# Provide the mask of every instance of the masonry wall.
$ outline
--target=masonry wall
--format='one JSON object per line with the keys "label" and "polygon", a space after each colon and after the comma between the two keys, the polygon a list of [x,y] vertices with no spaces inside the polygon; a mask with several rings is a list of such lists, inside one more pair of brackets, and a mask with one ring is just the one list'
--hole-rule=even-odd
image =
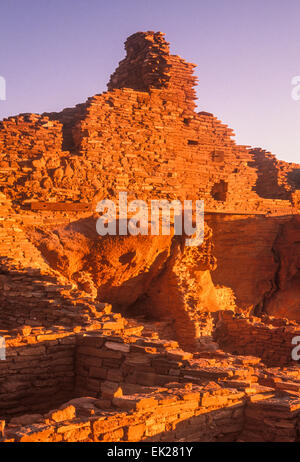
{"label": "masonry wall", "polygon": [[[209,382],[224,382],[224,387],[229,386],[233,376],[237,379],[249,384],[258,380],[255,374],[255,365],[259,363],[259,358],[249,358],[244,364],[240,362],[240,358],[231,357],[228,363],[226,357],[217,361],[203,358],[201,353],[197,354],[188,353],[179,348],[177,342],[138,338],[124,339],[113,337],[108,338],[95,333],[90,335],[79,336],[76,357],[76,383],[75,390],[76,396],[91,396],[98,398],[111,400],[120,387],[126,395],[143,390],[146,387],[157,387],[164,386],[170,382],[205,384]],[[234,362],[234,372],[229,366]]]}
{"label": "masonry wall", "polygon": [[287,163],[276,159],[274,155],[260,148],[250,150],[250,152],[253,156],[253,161],[252,165],[257,168],[258,174],[256,185],[256,190],[260,197],[266,198],[287,200],[291,199],[294,192],[299,189],[299,184],[297,180],[297,169],[298,165],[294,163]]}
{"label": "masonry wall", "polygon": [[269,318],[267,315],[262,318],[251,317],[250,319],[239,315],[234,315],[232,311],[220,313],[220,318],[213,336],[222,348],[234,354],[253,355],[261,358],[264,363],[270,366],[274,366],[281,367],[287,364],[294,365],[297,363],[292,359],[292,351],[295,345],[292,344],[292,339],[300,335],[299,325],[295,322],[282,319]]}
{"label": "masonry wall", "polygon": [[[23,209],[35,200],[53,202],[85,202],[91,204],[92,211],[98,199],[117,197],[118,191],[129,191],[129,198],[148,200],[157,198],[172,199],[204,199],[207,210],[226,211],[289,213],[298,207],[291,194],[297,189],[295,181],[289,176],[297,167],[277,160],[257,151],[249,151],[246,146],[237,146],[232,138],[233,131],[208,112],[195,112],[195,93],[193,88],[196,80],[192,73],[194,65],[176,56],[169,54],[168,44],[161,33],[150,32],[133,34],[126,42],[127,55],[111,78],[108,92],[89,98],[86,103],[65,109],[61,113],[27,114],[8,118],[0,123],[0,184],[2,191]],[[268,164],[272,165],[271,174],[267,173]],[[267,200],[277,198],[278,202]]]}
{"label": "masonry wall", "polygon": [[[279,222],[269,219],[270,215],[290,216],[299,212],[298,182],[293,178],[298,166],[277,161],[272,155],[235,144],[232,130],[207,111],[195,112],[194,65],[169,53],[169,47],[162,34],[149,31],[135,34],[126,41],[126,56],[110,79],[107,92],[91,97],[84,103],[57,113],[25,114],[3,120],[0,125],[0,189],[11,202],[11,207],[16,216],[12,220],[6,208],[2,213],[10,218],[3,226],[18,224],[27,234],[29,241],[38,233],[39,247],[45,246],[46,231],[53,230],[56,235],[59,226],[85,218],[93,213],[97,202],[105,198],[118,199],[118,191],[128,191],[128,200],[139,199],[149,202],[153,199],[204,199],[207,220],[213,222],[219,266],[213,276],[213,283],[223,290],[234,290],[238,305],[247,312],[253,310],[273,288],[276,265],[272,256],[272,240],[278,230]],[[23,274],[24,267],[20,275],[14,274],[11,281],[1,275],[3,291],[0,315],[7,328],[13,327],[14,305],[18,322],[36,322],[35,299],[26,317],[22,304],[25,297],[29,306],[29,294],[40,293],[38,308],[44,324],[58,322],[79,322],[73,303],[69,302],[71,289],[66,288],[67,283],[56,284],[54,303],[46,280],[49,275],[49,269],[41,276],[36,273],[33,278]],[[35,250],[28,240],[8,237],[7,229],[1,234],[6,261],[14,255],[9,249],[15,247],[20,254]],[[78,301],[76,305],[81,305],[81,323],[89,316],[90,306]],[[52,305],[64,305],[64,313],[58,313]],[[23,266],[30,267],[35,263],[23,258]],[[45,258],[51,259],[51,251],[47,250]],[[25,287],[24,291],[16,287],[19,282]],[[64,249],[60,251],[62,255],[60,263],[65,259]],[[222,237],[223,226],[227,235]],[[57,238],[57,247],[62,247]],[[52,255],[58,250],[53,247]],[[3,271],[9,271],[6,264]]]}
{"label": "masonry wall", "polygon": [[[25,114],[3,120],[0,124],[0,319],[0,335],[5,337],[7,359],[0,362],[0,413],[7,426],[4,439],[14,441],[125,441],[150,440],[218,441],[229,440],[298,441],[299,375],[298,368],[280,371],[277,366],[290,365],[291,338],[297,335],[298,326],[281,321],[239,318],[225,313],[217,326],[216,338],[225,350],[244,355],[234,357],[214,347],[206,352],[204,347],[194,355],[179,348],[177,342],[139,336],[140,327],[131,329],[120,315],[111,313],[111,307],[97,301],[101,269],[106,273],[106,290],[112,289],[120,307],[125,294],[132,296],[137,278],[143,293],[130,300],[146,310],[143,296],[150,299],[147,310],[161,316],[173,313],[176,334],[184,347],[192,350],[199,334],[210,335],[213,327],[210,311],[216,311],[219,301],[245,312],[264,308],[264,298],[274,292],[279,265],[272,248],[281,226],[299,211],[299,166],[277,161],[271,154],[234,144],[233,131],[208,112],[195,112],[194,66],[171,54],[162,33],[149,32],[132,35],[126,42],[126,56],[110,79],[107,92],[90,98],[84,103],[57,113]],[[148,261],[121,280],[124,292],[112,283],[108,259],[118,269],[136,256],[133,252],[109,254],[102,249],[103,267],[98,266],[97,285],[79,263],[92,248],[91,240],[78,240],[75,252],[74,238],[85,234],[79,224],[92,225],[95,234],[94,218],[83,221],[94,212],[98,200],[117,197],[119,191],[129,191],[128,199],[204,199],[207,220],[213,229],[214,251],[210,231],[206,234],[204,248],[176,255],[177,261],[166,243],[159,247],[165,255],[162,277],[156,287],[139,275],[151,266]],[[58,266],[52,269],[55,251],[59,253]],[[215,255],[219,265],[212,280],[210,274],[216,267]],[[115,246],[123,249],[124,241],[115,241]],[[275,368],[269,370],[259,359]],[[139,247],[140,255],[148,245]],[[294,231],[292,243],[298,242]],[[86,260],[89,270],[93,262]]]}
{"label": "masonry wall", "polygon": [[218,367],[217,353],[209,361],[207,356],[197,360],[176,347],[176,342],[163,342],[140,338],[136,343],[133,337],[124,338],[113,336],[102,336],[95,332],[78,336],[76,369],[77,373],[76,389],[66,402],[56,409],[52,400],[47,400],[48,409],[34,408],[36,413],[2,421],[2,441],[38,442],[107,441],[184,441],[188,442],[203,441],[298,441],[300,403],[296,393],[299,388],[299,374],[295,369],[279,373],[277,369],[258,369],[256,378],[250,374],[259,363],[255,358],[245,357],[243,374],[242,357],[237,357],[234,368],[227,354],[220,355],[219,363],[227,357],[223,368]]}
{"label": "masonry wall", "polygon": [[[84,408],[84,400],[81,401],[85,413],[94,412],[94,414],[84,418],[80,415],[80,403],[72,401],[65,406],[65,410],[49,413],[46,420],[43,416],[37,423],[20,429],[16,426],[7,426],[4,441],[36,442],[59,441],[71,442],[90,441],[96,442],[105,441],[121,442],[148,441],[219,441],[234,440],[241,431],[243,424],[243,403],[233,394],[228,396],[228,407],[224,408],[225,401],[221,404],[216,404],[216,398],[213,392],[205,393],[201,387],[191,386],[184,388],[165,388],[158,392],[153,391],[150,395],[128,396],[115,399],[114,408],[106,411],[100,411],[97,407],[97,400],[86,399],[86,404]],[[72,410],[76,406],[77,418]],[[70,420],[71,415],[76,417]]]}
{"label": "masonry wall", "polygon": [[26,424],[20,427],[16,419],[14,424],[3,425],[3,437],[0,441],[13,442],[111,442],[158,441],[175,442],[179,440],[183,442],[220,442],[224,441],[255,442],[299,442],[300,402],[290,397],[282,397],[255,395],[247,399],[238,399],[238,394],[224,395],[224,402],[220,401],[214,391],[205,391],[202,387],[191,385],[177,388],[173,385],[147,395],[116,397],[114,407],[106,410],[100,410],[98,400],[91,398],[85,398],[78,400],[72,400],[59,408],[44,415],[36,415],[31,418],[31,424]]}
{"label": "masonry wall", "polygon": [[[8,359],[0,364],[2,373],[1,392],[2,441],[9,441],[186,441],[298,441],[299,409],[299,370],[294,368],[290,370],[267,369],[256,357],[231,356],[221,351],[193,355],[180,350],[176,342],[139,337],[136,332],[122,336],[111,333],[88,332],[76,333],[64,332],[40,333],[36,331],[25,334],[22,339],[8,340]],[[5,394],[5,385],[10,386]]]}
{"label": "masonry wall", "polygon": [[27,329],[27,334],[21,338],[10,338],[6,335],[6,360],[0,361],[0,414],[2,418],[9,418],[16,415],[43,412],[61,404],[72,397],[74,386],[74,368],[75,334],[59,331],[48,333],[40,329],[33,330]]}
{"label": "masonry wall", "polygon": [[[5,339],[5,349],[6,359],[0,361],[0,416],[5,418],[29,413],[44,412],[74,397],[76,369],[75,365],[77,338],[78,332],[88,332],[92,330],[98,330],[104,337],[108,335],[126,335],[125,320],[119,315],[110,314],[108,309],[101,317],[84,325],[70,326],[66,327],[55,325],[51,328],[46,328],[42,326],[36,327],[26,325],[10,331],[0,329],[0,336]],[[130,327],[127,332],[132,334],[140,332],[141,329]]]}

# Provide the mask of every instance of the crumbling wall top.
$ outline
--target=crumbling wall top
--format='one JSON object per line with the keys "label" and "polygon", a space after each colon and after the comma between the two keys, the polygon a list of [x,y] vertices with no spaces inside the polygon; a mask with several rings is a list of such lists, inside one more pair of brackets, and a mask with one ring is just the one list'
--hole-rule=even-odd
{"label": "crumbling wall top", "polygon": [[108,90],[119,88],[128,87],[137,90],[147,90],[151,87],[160,88],[165,85],[169,78],[168,72],[169,68],[167,61],[167,57],[169,54],[169,44],[165,39],[163,33],[159,32],[147,31],[149,32],[138,32],[128,37],[125,43],[126,57],[119,64],[119,66],[112,75],[108,84]]}
{"label": "crumbling wall top", "polygon": [[183,59],[175,55],[170,55],[169,44],[165,39],[163,32],[146,31],[148,32],[138,32],[130,36],[125,43],[126,57],[120,62],[118,67],[112,75],[108,84],[108,90],[124,88],[130,88],[140,91],[149,91],[153,88],[161,89],[164,88],[175,91],[183,96],[182,100],[188,102],[193,101],[196,97],[193,87],[196,85],[197,78],[193,75],[194,64],[185,62]]}

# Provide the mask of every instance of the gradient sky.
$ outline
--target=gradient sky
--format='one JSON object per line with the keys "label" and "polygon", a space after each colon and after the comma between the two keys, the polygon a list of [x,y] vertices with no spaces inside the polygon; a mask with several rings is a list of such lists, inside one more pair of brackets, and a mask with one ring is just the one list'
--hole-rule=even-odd
{"label": "gradient sky", "polygon": [[7,84],[7,101],[0,101],[0,118],[24,112],[57,111],[84,101],[89,96],[105,91],[110,75],[124,56],[123,43],[128,35],[138,31],[152,30],[166,32],[166,38],[171,44],[171,52],[199,66],[195,69],[200,82],[197,90],[199,110],[210,111],[235,130],[237,143],[262,147],[274,153],[281,159],[300,163],[300,101],[294,101],[291,96],[291,78],[300,74],[300,0],[192,0],[0,0],[0,76],[5,77]]}

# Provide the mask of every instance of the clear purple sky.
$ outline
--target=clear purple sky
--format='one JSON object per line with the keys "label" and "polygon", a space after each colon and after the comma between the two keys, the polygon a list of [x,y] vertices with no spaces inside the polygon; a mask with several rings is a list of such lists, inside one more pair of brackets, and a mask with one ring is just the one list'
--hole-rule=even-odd
{"label": "clear purple sky", "polygon": [[5,77],[7,84],[7,101],[0,101],[0,118],[24,112],[57,111],[84,101],[89,96],[105,91],[110,75],[124,56],[123,43],[127,36],[137,31],[150,30],[166,32],[166,38],[171,44],[171,52],[197,64],[196,73],[199,79],[198,96],[199,109],[211,112],[235,130],[237,142],[270,150],[280,158],[289,161],[300,162],[300,101],[296,102],[291,97],[291,78],[300,74],[300,0],[178,0],[0,0],[0,76]]}

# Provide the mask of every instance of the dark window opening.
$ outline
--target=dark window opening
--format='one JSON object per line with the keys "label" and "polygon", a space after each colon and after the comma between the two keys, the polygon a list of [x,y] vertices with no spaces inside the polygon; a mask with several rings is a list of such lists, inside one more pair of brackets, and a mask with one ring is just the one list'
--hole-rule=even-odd
{"label": "dark window opening", "polygon": [[227,198],[228,187],[228,183],[222,180],[218,183],[215,183],[212,189],[212,196],[214,200],[218,201],[225,202]]}
{"label": "dark window opening", "polygon": [[215,162],[223,162],[224,160],[225,154],[224,156],[224,151],[218,150],[214,150],[212,153],[212,160]]}
{"label": "dark window opening", "polygon": [[188,140],[188,145],[197,145],[200,143],[198,141],[192,140]]}
{"label": "dark window opening", "polygon": [[300,169],[296,169],[291,172],[288,173],[288,178],[289,184],[291,184],[296,190],[300,190]]}

